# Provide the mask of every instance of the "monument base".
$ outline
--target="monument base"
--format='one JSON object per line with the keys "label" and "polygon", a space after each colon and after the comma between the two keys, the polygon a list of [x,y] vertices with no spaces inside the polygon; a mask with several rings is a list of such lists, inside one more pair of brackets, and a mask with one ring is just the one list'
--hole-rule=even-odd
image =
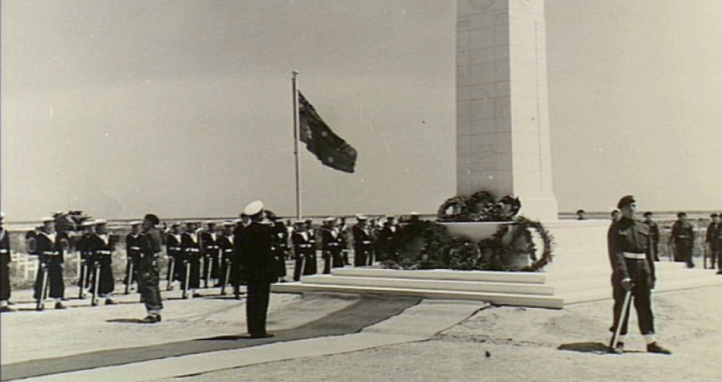
{"label": "monument base", "polygon": [[552,197],[524,197],[520,197],[522,204],[521,212],[519,213],[532,220],[541,221],[542,223],[555,222],[558,220],[558,207],[556,198]]}

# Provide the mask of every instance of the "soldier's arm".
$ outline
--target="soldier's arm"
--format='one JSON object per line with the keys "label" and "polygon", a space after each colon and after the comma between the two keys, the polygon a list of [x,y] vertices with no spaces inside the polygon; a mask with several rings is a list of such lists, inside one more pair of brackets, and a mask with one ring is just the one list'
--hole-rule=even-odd
{"label": "soldier's arm", "polygon": [[626,265],[626,261],[624,260],[623,251],[616,231],[617,225],[613,224],[609,229],[608,236],[608,248],[611,265],[614,273],[620,276],[622,280],[626,280],[630,279],[629,273]]}

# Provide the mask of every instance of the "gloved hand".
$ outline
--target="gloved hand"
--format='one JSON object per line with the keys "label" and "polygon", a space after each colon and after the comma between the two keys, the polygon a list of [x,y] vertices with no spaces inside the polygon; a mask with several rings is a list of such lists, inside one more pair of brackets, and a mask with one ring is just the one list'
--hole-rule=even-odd
{"label": "gloved hand", "polygon": [[628,279],[623,279],[621,282],[621,284],[624,289],[628,291],[632,290],[633,286],[631,279],[626,278]]}

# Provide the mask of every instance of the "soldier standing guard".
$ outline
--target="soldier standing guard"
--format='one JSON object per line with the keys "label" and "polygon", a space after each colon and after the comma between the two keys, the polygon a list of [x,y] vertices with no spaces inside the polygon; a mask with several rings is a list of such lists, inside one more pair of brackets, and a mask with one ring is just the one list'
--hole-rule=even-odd
{"label": "soldier standing guard", "polygon": [[166,249],[168,257],[167,276],[167,290],[173,290],[172,282],[177,280],[182,282],[183,272],[181,273],[183,257],[181,243],[181,236],[179,230],[179,223],[172,223],[170,229],[166,237]]}
{"label": "soldier standing guard", "polygon": [[[718,270],[717,275],[722,275],[722,223],[719,223],[716,228],[716,236],[715,240],[716,244],[716,251]],[[722,213],[719,214],[722,216]]]}
{"label": "soldier standing guard", "polygon": [[362,215],[357,215],[357,224],[352,228],[354,249],[354,266],[364,266],[368,264],[370,259],[373,257],[373,236],[371,230],[367,225],[367,218]]}
{"label": "soldier standing guard", "polygon": [[157,261],[161,254],[163,243],[163,239],[160,230],[156,227],[160,222],[158,217],[153,214],[148,214],[144,217],[143,224],[143,231],[140,242],[141,249],[138,261],[138,289],[140,293],[148,314],[142,321],[144,323],[157,323],[162,321],[161,312],[163,308],[162,300],[160,290],[160,272]]}
{"label": "soldier standing guard", "polygon": [[49,287],[49,297],[55,299],[55,309],[66,309],[62,302],[64,295],[64,282],[63,277],[64,249],[62,242],[64,235],[55,231],[54,217],[47,217],[43,219],[43,227],[36,237],[36,250],[39,255],[39,267],[34,289],[34,297],[38,302],[36,310],[43,310],[44,306],[43,302],[46,296],[45,289]]}
{"label": "soldier standing guard", "polygon": [[694,268],[694,264],[692,259],[694,238],[695,234],[693,225],[687,221],[687,215],[684,211],[677,214],[678,219],[673,226],[669,241],[670,243],[674,243],[675,251],[675,261],[680,262],[685,261],[688,268]]}
{"label": "soldier standing guard", "polygon": [[115,280],[112,268],[112,255],[115,249],[115,240],[107,233],[106,226],[107,222],[104,220],[95,220],[95,234],[90,237],[90,249],[92,253],[94,267],[93,268],[93,276],[91,286],[94,296],[93,301],[91,305],[97,306],[97,300],[98,296],[105,299],[105,305],[114,305],[117,303],[111,299],[115,286]]}
{"label": "soldier standing guard", "polygon": [[10,272],[10,268],[11,257],[10,244],[8,232],[4,228],[3,223],[5,215],[4,212],[0,212],[0,312],[4,313],[15,311],[9,305],[11,295]]}
{"label": "soldier standing guard", "polygon": [[331,217],[325,220],[326,226],[321,231],[324,262],[324,274],[331,274],[331,268],[339,268],[344,267],[344,263],[342,255],[342,251],[340,234],[335,226],[335,219]]}
{"label": "soldier standing guard", "polygon": [[187,298],[189,289],[192,297],[201,297],[195,292],[200,286],[201,258],[201,249],[199,237],[197,233],[197,222],[193,221],[189,221],[186,225],[186,230],[181,237],[181,244],[184,255],[184,259],[182,287],[184,291],[183,298]]}
{"label": "soldier standing guard", "polygon": [[244,229],[241,236],[236,238],[236,248],[239,258],[240,271],[248,286],[246,306],[247,326],[250,338],[266,338],[274,336],[266,331],[267,312],[270,298],[270,286],[278,279],[277,266],[271,249],[273,229],[270,225],[262,223],[264,208],[262,201],[254,201],[244,208],[244,213],[251,218],[251,224]]}
{"label": "soldier standing guard", "polygon": [[126,267],[125,276],[123,281],[126,286],[125,289],[125,294],[128,294],[131,288],[131,285],[137,281],[138,261],[140,258],[140,242],[141,238],[140,229],[141,221],[134,221],[130,223],[131,231],[126,237]]}
{"label": "soldier standing guard", "polygon": [[717,245],[717,239],[716,239],[718,228],[720,225],[719,221],[718,214],[714,213],[710,215],[710,222],[707,228],[705,240],[705,254],[704,267],[706,270],[707,266],[706,258],[709,257],[711,266],[710,265],[710,269],[716,269],[716,262],[718,255],[719,249]]}
{"label": "soldier standing guard", "polygon": [[228,286],[232,279],[232,263],[234,256],[234,236],[233,231],[235,226],[235,222],[227,222],[223,224],[224,229],[222,235],[218,236],[217,243],[221,254],[220,265],[220,273],[221,295],[226,295],[225,288]]}
{"label": "soldier standing guard", "polygon": [[94,236],[94,225],[92,221],[85,221],[80,225],[83,229],[83,233],[76,245],[76,248],[80,255],[80,273],[78,282],[79,290],[79,299],[84,299],[86,295],[86,292],[90,284],[92,271],[91,269],[93,260],[92,257],[92,253],[90,247],[90,239],[93,234]]}
{"label": "soldier standing guard", "polygon": [[302,273],[304,275],[314,274],[317,272],[316,265],[316,259],[315,254],[312,254],[308,231],[305,230],[303,221],[297,221],[294,225],[294,231],[292,235],[292,242],[294,247],[295,263],[293,281],[300,281]]}
{"label": "soldier standing guard", "polygon": [[288,255],[288,233],[285,225],[282,220],[274,217],[273,222],[273,237],[272,248],[277,264],[279,277],[279,281],[284,282],[287,275],[286,264],[286,259]]}
{"label": "soldier standing guard", "polygon": [[202,243],[203,261],[203,266],[202,279],[206,288],[213,284],[212,280],[218,280],[219,260],[219,248],[216,242],[218,235],[216,231],[216,223],[209,221],[206,223],[207,229],[200,232],[199,237]]}
{"label": "soldier standing guard", "polygon": [[613,270],[612,277],[614,304],[614,321],[611,331],[616,332],[618,325],[621,325],[620,339],[615,348],[609,350],[621,354],[624,350],[624,338],[628,331],[629,305],[624,313],[624,320],[620,323],[626,292],[631,291],[638,317],[639,328],[647,345],[647,352],[666,354],[672,353],[658,344],[655,335],[654,316],[651,306],[651,292],[654,288],[656,281],[654,260],[650,251],[651,240],[648,227],[641,222],[634,221],[636,202],[633,196],[629,195],[621,198],[617,206],[621,211],[622,217],[609,228],[608,239],[610,262]]}
{"label": "soldier standing guard", "polygon": [[650,235],[652,242],[652,247],[651,247],[653,255],[655,261],[660,261],[659,256],[658,248],[658,244],[660,240],[660,232],[658,224],[653,220],[653,216],[652,212],[645,212],[643,216],[644,216],[644,223],[648,226]]}

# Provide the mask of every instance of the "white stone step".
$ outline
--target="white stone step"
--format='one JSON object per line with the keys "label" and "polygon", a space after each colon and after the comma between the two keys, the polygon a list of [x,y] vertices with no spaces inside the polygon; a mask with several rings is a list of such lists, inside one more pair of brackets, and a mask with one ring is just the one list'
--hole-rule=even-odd
{"label": "white stone step", "polygon": [[447,291],[456,291],[516,294],[545,295],[550,296],[554,294],[554,287],[545,285],[535,284],[509,283],[456,281],[432,279],[393,278],[385,277],[347,277],[336,275],[316,275],[302,278],[302,283],[307,285],[311,284],[316,285],[335,285],[354,286],[378,288],[381,287],[387,288],[420,289]]}
{"label": "white stone step", "polygon": [[462,271],[440,270],[394,270],[360,267],[354,268],[336,268],[331,271],[334,276],[355,277],[369,277],[386,278],[409,279],[419,279],[442,280],[463,281],[511,283],[534,284],[544,284],[547,276],[543,273],[533,272],[505,272],[483,271]]}
{"label": "white stone step", "polygon": [[465,300],[483,301],[499,305],[562,309],[565,303],[561,298],[550,296],[529,295],[519,294],[485,293],[418,289],[351,286],[292,283],[273,284],[272,291],[278,293],[332,292],[349,293],[376,294],[411,296],[429,299],[442,299]]}

